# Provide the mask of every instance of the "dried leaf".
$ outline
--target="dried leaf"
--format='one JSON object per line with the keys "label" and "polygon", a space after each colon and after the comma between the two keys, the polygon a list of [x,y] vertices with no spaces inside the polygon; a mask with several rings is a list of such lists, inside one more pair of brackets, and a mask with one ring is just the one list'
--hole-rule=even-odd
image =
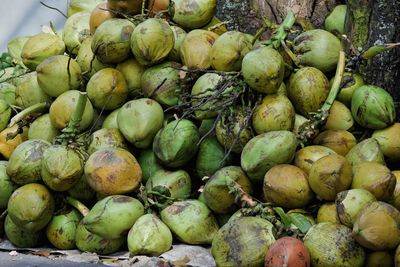
{"label": "dried leaf", "polygon": [[187,266],[187,263],[190,262],[190,259],[186,254],[184,258],[171,262],[173,263],[173,264],[179,267],[182,266],[182,267]]}
{"label": "dried leaf", "polygon": [[39,256],[47,257],[50,256],[51,252],[50,254],[50,251],[34,251],[32,252],[31,253],[31,254]]}

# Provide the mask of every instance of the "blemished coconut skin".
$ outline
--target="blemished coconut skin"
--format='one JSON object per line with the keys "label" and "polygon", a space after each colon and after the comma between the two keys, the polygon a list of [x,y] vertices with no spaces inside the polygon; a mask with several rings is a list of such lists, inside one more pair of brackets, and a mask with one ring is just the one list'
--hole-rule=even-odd
{"label": "blemished coconut skin", "polygon": [[137,188],[142,178],[142,171],[135,157],[129,151],[119,148],[105,148],[95,152],[90,156],[85,165],[85,175],[88,183],[96,192],[108,195],[129,193]]}
{"label": "blemished coconut skin", "polygon": [[365,251],[356,241],[353,237],[350,229],[342,225],[326,222],[322,223],[319,223],[313,226],[308,232],[304,238],[303,241],[310,254],[312,267],[335,267],[339,266],[350,267],[362,267],[365,261]]}
{"label": "blemished coconut skin", "polygon": [[364,207],[358,214],[353,227],[353,235],[359,244],[360,244],[364,247],[374,251],[382,251],[396,248],[400,242],[400,212],[395,208],[389,204],[379,201],[375,201]]}
{"label": "blemished coconut skin", "polygon": [[295,166],[287,164],[281,164],[273,167],[265,174],[263,188],[264,196],[269,202],[274,203],[274,205],[286,208],[300,208],[305,206],[313,199],[313,194],[308,182],[307,174],[299,168]]}

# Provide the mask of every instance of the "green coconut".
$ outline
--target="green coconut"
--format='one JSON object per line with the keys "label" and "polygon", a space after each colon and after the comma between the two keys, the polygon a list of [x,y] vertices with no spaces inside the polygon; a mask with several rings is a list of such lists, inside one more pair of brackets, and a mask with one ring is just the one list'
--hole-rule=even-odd
{"label": "green coconut", "polygon": [[100,62],[97,57],[96,57],[92,51],[91,46],[93,37],[92,36],[88,36],[83,40],[81,45],[77,54],[76,61],[79,65],[80,66],[82,75],[89,78],[93,76],[96,72],[100,70],[108,67],[112,67],[111,65]]}
{"label": "green coconut", "polygon": [[26,248],[30,248],[38,246],[40,241],[42,240],[42,233],[40,232],[33,232],[23,229],[15,224],[11,219],[9,215],[7,215],[5,221],[4,228],[7,238],[11,243],[17,247]]}
{"label": "green coconut", "polygon": [[348,227],[352,228],[356,218],[359,212],[367,205],[377,200],[372,193],[365,189],[351,189],[349,190],[343,191],[337,194],[335,202],[336,206],[337,213],[340,220],[340,223]]}
{"label": "green coconut", "polygon": [[376,86],[369,85],[365,85],[356,89],[353,95],[351,104],[351,108],[352,114],[357,123],[366,128],[371,129],[382,129],[392,125],[396,119],[396,115],[394,103],[392,96],[388,92],[381,88]]}
{"label": "green coconut", "polygon": [[111,129],[113,128],[118,129],[118,124],[117,120],[118,114],[120,110],[120,108],[114,110],[106,116],[103,122],[102,127],[103,128]]}
{"label": "green coconut", "polygon": [[258,105],[253,114],[252,119],[252,125],[257,134],[265,133],[271,131],[286,130],[290,131],[293,129],[295,120],[295,110],[292,104],[288,98],[284,95],[268,95],[263,98],[262,102]]}
{"label": "green coconut", "polygon": [[46,228],[46,236],[47,238],[53,246],[59,249],[66,250],[70,250],[75,248],[75,238],[77,227],[82,216],[77,210],[71,210],[66,212],[55,215],[49,223]]}
{"label": "green coconut", "polygon": [[9,159],[9,163],[7,166],[7,173],[13,182],[19,185],[23,185],[42,180],[41,179],[40,173],[41,171],[41,163],[43,156],[44,151],[50,147],[50,143],[46,141],[40,140],[29,140],[22,143],[14,150]]}
{"label": "green coconut", "polygon": [[17,226],[24,230],[32,232],[36,232],[44,228],[50,221],[53,215],[55,205],[53,197],[49,190],[43,185],[35,183],[31,183],[22,186],[15,190],[11,196],[8,203],[8,215],[15,224]]}
{"label": "green coconut", "polygon": [[120,107],[125,103],[128,96],[128,87],[123,74],[119,71],[113,68],[104,68],[92,76],[87,84],[86,89],[88,97],[95,108],[109,110],[113,110]]}
{"label": "green coconut", "polygon": [[139,148],[147,148],[152,144],[154,136],[163,125],[164,117],[163,109],[159,103],[149,98],[142,98],[130,101],[124,104],[120,109],[117,116],[118,127],[122,134],[123,134],[127,141]]}
{"label": "green coconut", "polygon": [[43,154],[41,170],[41,176],[45,184],[51,189],[55,191],[66,191],[73,187],[78,181],[83,174],[84,164],[83,160],[79,153],[72,149],[65,146],[57,145],[53,145],[45,150]]}
{"label": "green coconut", "polygon": [[69,17],[76,13],[81,12],[83,11],[90,12],[99,4],[104,0],[70,0],[69,3],[68,7],[67,16]]}
{"label": "green coconut", "polygon": [[[205,73],[197,79],[195,83],[192,88],[191,95],[193,99],[192,106],[194,108],[201,109],[199,110],[195,110],[194,114],[196,119],[201,120],[207,119],[214,118],[218,115],[218,111],[215,107],[218,102],[218,98],[213,98],[215,99],[205,102],[201,100],[211,97],[216,94],[218,90],[217,86],[223,81],[223,77],[221,75],[214,73]],[[194,99],[198,99],[197,101]]]}
{"label": "green coconut", "polygon": [[63,55],[59,55],[48,58],[37,66],[37,80],[40,87],[47,95],[51,96],[56,97],[69,90],[75,90],[80,89],[82,77],[81,74],[81,70],[78,63],[67,56]]}
{"label": "green coconut", "polygon": [[135,15],[140,13],[142,8],[143,3],[144,4],[142,0],[107,0],[107,8],[113,10],[120,12],[123,14],[131,15]]}
{"label": "green coconut", "polygon": [[369,191],[375,196],[377,200],[385,201],[389,201],[393,194],[397,181],[395,175],[391,172],[389,168],[379,163],[373,162],[365,162],[358,165],[354,168],[353,180],[352,183],[351,188],[360,188],[365,189]]}
{"label": "green coconut", "polygon": [[106,129],[108,128],[102,128],[102,129],[95,131],[91,136],[92,139],[90,144],[87,150],[88,153],[91,154],[103,148],[116,147],[120,148],[127,149],[127,146],[124,138],[120,131],[118,129],[114,128]]}
{"label": "green coconut", "polygon": [[[77,54],[82,43],[85,38],[90,35],[90,25],[89,25],[91,10],[88,12],[84,11],[76,13],[68,17],[68,18],[64,25],[63,34],[63,40],[65,44],[68,51],[73,54]],[[95,6],[92,7],[95,8]]]}
{"label": "green coconut", "polygon": [[230,221],[223,226],[217,233],[212,243],[211,252],[216,262],[217,266],[238,266],[259,267],[264,266],[264,261],[265,255],[269,248],[275,241],[275,234],[273,225],[268,221],[264,219],[255,217],[241,217]]}
{"label": "green coconut", "polygon": [[93,35],[92,43],[91,45],[92,51],[96,56],[99,61],[105,64],[114,64],[119,63],[123,61],[129,57],[130,53],[130,44],[131,36],[135,26],[132,22],[127,19],[112,18],[107,20],[100,24]]}
{"label": "green coconut", "polygon": [[276,94],[283,81],[284,75],[284,62],[282,57],[279,52],[271,48],[266,46],[262,46],[246,54],[242,62],[242,74],[245,82],[253,89],[259,92],[266,94]]}
{"label": "green coconut", "polygon": [[145,96],[151,98],[155,100],[159,103],[168,107],[174,106],[178,104],[179,100],[179,93],[186,91],[183,83],[179,76],[180,72],[181,64],[174,62],[164,62],[164,63],[157,65],[151,67],[145,70],[141,78],[141,89]]}
{"label": "green coconut", "polygon": [[274,166],[280,164],[290,163],[294,158],[297,146],[297,140],[294,134],[288,131],[272,131],[267,133],[259,135],[251,139],[245,146],[241,155],[241,166],[253,182],[262,182],[267,171]]}
{"label": "green coconut", "polygon": [[87,230],[104,238],[109,239],[123,238],[138,218],[144,214],[144,208],[140,201],[132,197],[120,195],[113,195],[105,198],[96,203],[87,215],[83,218],[82,223]]}
{"label": "green coconut", "polygon": [[7,45],[7,50],[11,57],[20,64],[24,65],[22,61],[23,61],[21,56],[23,48],[26,43],[30,38],[30,36],[19,36],[9,41]]}
{"label": "green coconut", "polygon": [[325,73],[335,70],[339,59],[339,53],[343,48],[340,39],[331,33],[327,31],[320,29],[315,29],[304,32],[294,39],[294,51],[297,56],[297,63],[301,65],[308,66],[316,68]]}
{"label": "green coconut", "polygon": [[39,85],[37,80],[37,76],[38,76],[36,72],[32,72],[22,76],[18,86],[16,87],[15,94],[15,101],[18,106],[24,109],[39,103],[48,102],[50,98]]}
{"label": "green coconut", "polygon": [[211,244],[219,228],[215,217],[205,204],[197,200],[186,200],[175,202],[161,211],[160,214],[162,220],[179,240],[187,244]]}
{"label": "green coconut", "polygon": [[248,121],[247,114],[248,110],[244,109],[240,106],[235,106],[237,107],[232,107],[231,112],[228,116],[222,116],[217,123],[215,129],[215,133],[217,138],[219,142],[226,150],[230,150],[235,153],[240,154],[244,147],[253,136],[253,133]]}
{"label": "green coconut", "polygon": [[138,61],[133,58],[130,58],[120,63],[116,66],[116,69],[120,71],[123,75],[126,81],[128,87],[129,95],[134,96],[139,96],[141,93],[141,78],[146,68],[140,64],[139,63]]}
{"label": "green coconut", "polygon": [[180,48],[187,34],[186,31],[181,28],[177,26],[171,26],[171,30],[173,31],[174,37],[174,44],[173,48],[170,52],[168,56],[168,59],[172,61],[179,62],[180,62],[181,58],[180,52]]}
{"label": "green coconut", "polygon": [[0,161],[0,209],[4,209],[7,208],[7,204],[10,197],[14,191],[17,187],[12,181],[8,175],[6,171],[6,170],[8,163],[7,161]]}
{"label": "green coconut", "polygon": [[102,255],[110,254],[118,251],[123,246],[126,241],[126,237],[123,237],[115,239],[107,239],[93,233],[87,230],[81,221],[78,225],[76,232],[75,238],[76,246],[79,250],[85,252],[96,253]]}
{"label": "green coconut", "polygon": [[343,34],[345,30],[345,22],[347,11],[347,5],[337,5],[330,13],[325,19],[325,20],[324,24],[325,30],[332,32],[337,32],[341,34]]}
{"label": "green coconut", "polygon": [[144,149],[146,150],[142,150],[138,157],[138,161],[140,166],[141,166],[143,175],[142,180],[143,183],[145,184],[149,179],[151,177],[158,171],[163,169],[162,165],[159,163],[155,154],[151,149]]}
{"label": "green coconut", "polygon": [[337,154],[326,156],[318,160],[312,164],[309,174],[308,181],[311,188],[320,198],[324,200],[331,201],[335,200],[337,194],[347,189],[351,186],[353,176],[352,167],[345,157]]}
{"label": "green coconut", "polygon": [[1,82],[0,85],[0,98],[10,105],[16,105],[16,86],[13,85],[13,84],[6,82]]}
{"label": "green coconut", "polygon": [[154,139],[153,146],[153,151],[162,164],[168,167],[172,167],[174,168],[183,166],[193,158],[196,154],[200,137],[197,127],[194,123],[185,119],[180,120],[176,120],[169,123],[158,132]]}
{"label": "green coconut", "polygon": [[242,61],[245,55],[252,50],[252,44],[250,39],[244,33],[236,31],[230,31],[221,35],[215,42],[212,47],[210,55],[213,69],[220,71],[240,71],[242,66]]}
{"label": "green coconut", "polygon": [[394,123],[393,125],[381,130],[377,130],[373,132],[372,138],[376,139],[379,144],[381,150],[384,155],[389,160],[394,162],[400,160],[400,138],[398,138],[400,135],[400,123]]}
{"label": "green coconut", "polygon": [[164,202],[168,200],[168,198],[181,199],[186,199],[190,197],[192,184],[190,175],[184,170],[168,171],[160,169],[156,172],[150,177],[146,183],[146,192],[148,196],[152,196],[160,202]]}
{"label": "green coconut", "polygon": [[141,168],[136,159],[135,156],[125,149],[113,147],[107,147],[99,150],[90,155],[85,164],[85,173],[86,179],[91,188],[98,193],[108,196],[109,195],[125,194],[133,191],[139,187],[142,177],[142,173]]}
{"label": "green coconut", "polygon": [[24,64],[27,67],[31,70],[35,71],[38,65],[46,59],[55,55],[60,55],[64,54],[65,50],[65,45],[63,41],[60,37],[55,34],[47,33],[40,33],[30,37],[25,44],[21,52],[21,57]]}
{"label": "green coconut", "polygon": [[0,100],[0,131],[4,130],[7,126],[11,117],[12,113],[12,110],[10,106],[5,100],[1,99]]}
{"label": "green coconut", "polygon": [[168,227],[155,215],[151,214],[147,214],[142,216],[138,219],[130,230],[128,236],[127,243],[129,252],[134,256],[137,255],[141,255],[158,256],[166,252],[171,248],[173,239],[172,234]]}
{"label": "green coconut", "polygon": [[31,140],[37,139],[46,141],[50,143],[52,143],[53,142],[55,137],[57,137],[61,133],[59,129],[55,128],[51,123],[50,115],[49,114],[45,114],[35,119],[35,120],[30,126],[28,132],[28,139]]}
{"label": "green coconut", "polygon": [[191,31],[187,34],[180,47],[180,51],[181,61],[183,65],[190,69],[196,69],[203,70],[207,69],[211,67],[211,56],[210,56],[213,44],[218,37],[218,35],[210,31],[198,29]]}
{"label": "green coconut", "polygon": [[214,136],[207,136],[202,142],[199,147],[196,160],[196,172],[198,177],[202,178],[206,176],[209,177],[212,175],[222,167],[224,167],[229,161],[229,159],[225,159],[225,148],[219,143],[218,139]]}
{"label": "green coconut", "polygon": [[165,20],[154,18],[150,18],[139,24],[134,30],[131,36],[131,49],[137,61],[141,64],[147,66],[156,64],[160,62],[168,56],[174,45],[174,35],[169,25]]}
{"label": "green coconut", "polygon": [[313,199],[313,193],[308,183],[308,178],[306,173],[298,167],[287,164],[280,164],[275,166],[274,166],[267,171],[264,178],[263,187],[264,198],[276,206],[278,206],[290,209],[295,208],[301,208],[306,206]]}
{"label": "green coconut", "polygon": [[386,202],[375,201],[364,207],[358,214],[354,223],[353,230],[353,235],[357,242],[364,247],[374,251],[390,250],[396,248],[400,242],[400,212],[395,208],[389,204],[385,203]]}
{"label": "green coconut", "polygon": [[352,235],[351,230],[343,225],[326,222],[314,225],[308,232],[304,238],[304,243],[310,254],[312,267],[335,267],[339,266],[348,267],[362,267],[365,261],[365,252],[361,246],[356,241]]}
{"label": "green coconut", "polygon": [[[351,73],[345,72],[343,76],[341,88],[339,93],[337,96],[337,100],[345,104],[349,107],[351,106],[351,102],[353,94],[356,89],[361,86],[364,85],[363,77],[359,74],[357,73],[353,74]],[[332,78],[331,83],[332,84],[333,83],[333,79]]]}
{"label": "green coconut", "polygon": [[330,148],[340,155],[346,156],[351,149],[357,144],[357,140],[353,134],[347,131],[343,130],[327,130],[322,132],[315,137],[313,141],[314,144],[324,146]]}
{"label": "green coconut", "polygon": [[241,188],[245,192],[251,194],[253,190],[252,185],[249,179],[240,167],[234,166],[229,166],[220,169],[208,180],[203,190],[204,197],[205,203],[210,209],[217,213],[224,214],[232,212],[236,210],[237,208],[235,201],[235,196],[231,192],[229,185],[233,183],[237,183]]}
{"label": "green coconut", "polygon": [[217,4],[217,0],[194,0],[189,3],[184,0],[171,0],[169,12],[174,22],[183,27],[184,28],[193,29],[200,28],[208,23],[213,17],[216,11]]}
{"label": "green coconut", "polygon": [[317,69],[312,67],[305,67],[300,69],[296,72],[291,75],[288,83],[287,90],[288,96],[295,108],[298,113],[308,118],[312,115],[309,113],[318,111],[324,103],[329,93],[330,88],[329,86],[329,82],[324,73]]}
{"label": "green coconut", "polygon": [[[51,105],[49,111],[51,122],[54,127],[58,129],[64,129],[68,124],[74,111],[77,104],[80,92],[76,90],[70,90],[63,93],[57,97]],[[94,114],[93,107],[90,101],[91,100],[87,100],[81,120],[78,129],[82,131],[88,128],[91,124],[94,118]]]}
{"label": "green coconut", "polygon": [[374,162],[379,163],[385,165],[385,161],[384,156],[377,140],[373,138],[367,138],[356,145],[347,153],[346,157],[347,159],[352,165],[354,167],[364,162]]}
{"label": "green coconut", "polygon": [[10,67],[8,67],[0,71],[0,83],[7,82],[12,84],[17,87],[21,79],[21,75],[26,74],[26,70],[25,70],[22,68]]}

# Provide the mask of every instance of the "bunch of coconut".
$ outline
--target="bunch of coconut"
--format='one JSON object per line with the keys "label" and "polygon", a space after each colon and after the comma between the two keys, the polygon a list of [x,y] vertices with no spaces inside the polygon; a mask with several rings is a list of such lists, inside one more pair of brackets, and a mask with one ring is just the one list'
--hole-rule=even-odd
{"label": "bunch of coconut", "polygon": [[17,247],[40,246],[46,239],[58,249],[71,249],[106,254],[128,249],[132,255],[159,255],[169,250],[173,242],[209,246],[217,266],[394,266],[396,249],[400,242],[400,190],[397,185],[400,150],[400,124],[396,122],[393,99],[383,88],[364,84],[362,76],[355,72],[344,73],[344,45],[336,35],[343,32],[346,6],[337,6],[326,19],[325,29],[304,29],[293,34],[288,31],[297,21],[291,13],[269,40],[259,40],[259,36],[230,30],[215,15],[217,0],[86,0],[69,2],[68,17],[63,29],[55,29],[10,41],[7,56],[2,59],[0,86],[0,155],[0,207],[5,236]]}

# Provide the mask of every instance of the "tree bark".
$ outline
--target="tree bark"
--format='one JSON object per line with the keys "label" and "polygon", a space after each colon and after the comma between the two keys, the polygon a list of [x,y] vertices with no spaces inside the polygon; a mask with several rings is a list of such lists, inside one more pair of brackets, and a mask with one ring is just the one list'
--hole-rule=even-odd
{"label": "tree bark", "polygon": [[[390,1],[384,0],[347,0],[349,11],[347,15],[346,28],[346,32],[353,44],[357,48],[367,48],[371,46],[392,43],[396,43],[400,42],[400,0],[394,0]],[[379,86],[391,93],[396,103],[398,114],[400,113],[400,90],[399,86],[400,76],[400,48],[395,48],[379,55],[373,58],[366,68],[362,70],[367,83]]]}
{"label": "tree bark", "polygon": [[218,0],[217,13],[217,17],[224,21],[228,21],[228,28],[231,30],[238,30],[249,33],[254,34],[259,28],[263,26],[262,18],[265,17],[271,21],[277,23],[281,23],[287,15],[288,11],[292,11],[298,16],[309,20],[317,27],[322,27],[326,15],[332,10],[334,6],[340,2],[339,0]]}

